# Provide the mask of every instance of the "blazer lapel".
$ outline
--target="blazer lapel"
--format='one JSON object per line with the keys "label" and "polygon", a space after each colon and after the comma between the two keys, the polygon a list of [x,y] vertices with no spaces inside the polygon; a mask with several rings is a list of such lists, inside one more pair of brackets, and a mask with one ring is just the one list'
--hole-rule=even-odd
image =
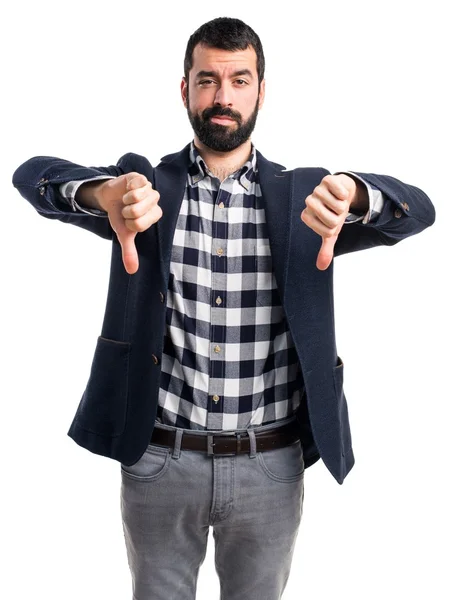
{"label": "blazer lapel", "polygon": [[159,204],[163,213],[161,219],[156,223],[159,249],[160,272],[166,288],[168,283],[171,256],[174,234],[181,205],[184,195],[186,186],[190,143],[185,148],[178,153],[165,156],[161,159],[162,161],[154,171],[154,187],[159,192],[160,196]]}
{"label": "blazer lapel", "polygon": [[289,232],[291,227],[290,216],[291,196],[293,192],[293,171],[283,171],[283,166],[269,161],[257,150],[258,175],[264,206],[272,260],[273,269],[277,283],[282,303],[284,303]]}

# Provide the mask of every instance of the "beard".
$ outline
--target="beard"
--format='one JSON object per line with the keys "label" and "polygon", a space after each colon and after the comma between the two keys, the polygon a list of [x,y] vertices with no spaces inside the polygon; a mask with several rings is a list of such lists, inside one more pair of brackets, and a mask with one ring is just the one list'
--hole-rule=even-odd
{"label": "beard", "polygon": [[[191,112],[189,102],[188,89],[187,91],[187,114],[194,132],[203,144],[215,151],[224,152],[228,152],[234,150],[248,140],[255,126],[259,109],[258,107],[259,101],[258,97],[252,114],[247,121],[243,122],[241,115],[227,108],[223,108],[216,106],[205,109],[200,116]],[[211,122],[210,119],[215,116],[225,116],[237,121],[237,126],[232,125],[223,125]]]}

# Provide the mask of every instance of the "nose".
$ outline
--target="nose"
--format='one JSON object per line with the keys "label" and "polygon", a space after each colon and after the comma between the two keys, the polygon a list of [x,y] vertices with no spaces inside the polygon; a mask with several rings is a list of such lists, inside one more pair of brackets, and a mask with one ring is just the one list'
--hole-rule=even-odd
{"label": "nose", "polygon": [[232,91],[230,87],[223,83],[218,89],[216,93],[214,101],[216,105],[220,105],[223,107],[232,106]]}

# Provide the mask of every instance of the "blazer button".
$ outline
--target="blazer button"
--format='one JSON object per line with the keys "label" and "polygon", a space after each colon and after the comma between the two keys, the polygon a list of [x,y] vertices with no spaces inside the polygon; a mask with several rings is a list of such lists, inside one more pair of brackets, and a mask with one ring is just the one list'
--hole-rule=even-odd
{"label": "blazer button", "polygon": [[160,297],[162,304],[164,301],[164,295],[161,291],[160,293]]}
{"label": "blazer button", "polygon": [[45,188],[46,187],[42,186],[39,189],[40,195],[44,195],[45,193]]}
{"label": "blazer button", "polygon": [[397,218],[400,218],[401,217],[403,213],[402,212],[398,207],[394,212],[394,216]]}
{"label": "blazer button", "polygon": [[400,205],[407,211],[409,211],[409,209],[410,211],[409,206],[407,202],[405,202]]}
{"label": "blazer button", "polygon": [[159,361],[157,356],[153,354],[152,353],[152,357],[155,364],[158,364]]}

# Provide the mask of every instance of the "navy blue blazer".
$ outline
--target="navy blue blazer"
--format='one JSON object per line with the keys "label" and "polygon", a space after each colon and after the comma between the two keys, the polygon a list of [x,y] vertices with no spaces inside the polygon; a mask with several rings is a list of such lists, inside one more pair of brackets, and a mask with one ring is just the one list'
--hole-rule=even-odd
{"label": "navy blue blazer", "polygon": [[[157,409],[171,251],[176,223],[186,184],[190,143],[181,152],[166,155],[154,169],[145,157],[132,153],[123,155],[115,166],[88,168],[56,157],[36,156],[21,164],[13,174],[13,185],[34,207],[40,215],[84,228],[112,242],[109,286],[102,328],[97,340],[88,381],[68,434],[80,446],[128,465],[134,464],[143,454],[152,434]],[[269,161],[257,150],[257,160],[274,271],[281,299],[301,366],[305,389],[298,417],[306,469],[320,458],[340,485],[355,463],[346,400],[343,388],[344,365],[337,353],[334,324],[333,272],[334,260],[326,271],[317,270],[316,261],[322,238],[301,221],[300,215],[305,206],[305,199],[330,171],[322,168],[300,168],[286,171],[282,165]],[[132,171],[144,174],[160,194],[161,219],[147,230],[136,235],[135,242],[139,258],[139,270],[132,276],[123,267],[121,247],[107,216],[97,217],[72,209],[59,195],[59,185],[68,181],[88,178],[103,174],[118,176]],[[335,246],[335,256],[380,245],[392,245],[423,230],[435,222],[435,208],[423,191],[389,176],[366,173],[356,173],[384,193],[389,200],[376,221],[367,224],[353,223],[344,225]]]}

